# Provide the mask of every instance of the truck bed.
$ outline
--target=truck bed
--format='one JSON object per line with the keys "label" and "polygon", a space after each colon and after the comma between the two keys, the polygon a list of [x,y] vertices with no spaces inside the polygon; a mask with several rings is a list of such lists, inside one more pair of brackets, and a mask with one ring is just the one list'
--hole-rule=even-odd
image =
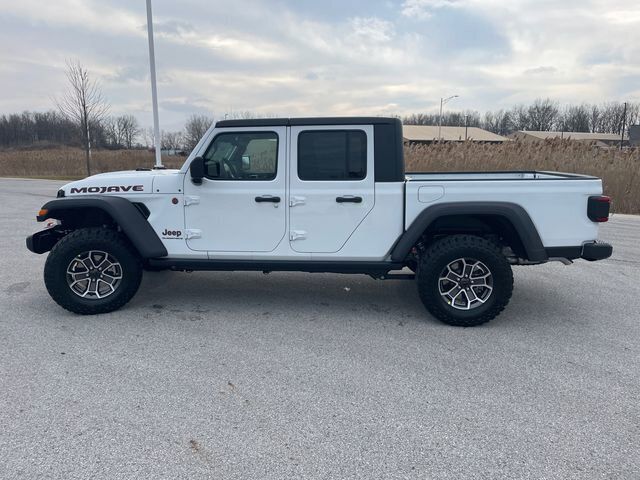
{"label": "truck bed", "polygon": [[543,171],[500,171],[488,172],[406,172],[407,181],[448,181],[475,180],[479,181],[484,180],[489,180],[493,181],[498,180],[591,180],[596,179],[596,177],[585,175],[570,173]]}
{"label": "truck bed", "polygon": [[589,196],[602,195],[602,183],[600,179],[591,176],[565,173],[541,171],[512,171],[510,172],[457,172],[407,173],[405,187],[406,197],[405,228],[412,224],[422,211],[435,205],[445,203],[476,205],[488,202],[505,202],[518,205],[526,211],[536,227],[545,247],[570,246],[597,240],[597,225],[587,217],[587,205]]}

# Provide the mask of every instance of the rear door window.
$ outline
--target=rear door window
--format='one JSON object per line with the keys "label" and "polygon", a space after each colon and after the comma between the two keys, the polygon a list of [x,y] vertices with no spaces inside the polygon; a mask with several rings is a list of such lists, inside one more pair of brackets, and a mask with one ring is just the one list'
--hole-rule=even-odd
{"label": "rear door window", "polygon": [[297,169],[299,179],[306,181],[337,181],[360,180],[366,178],[367,152],[366,132],[360,130],[311,130],[301,132],[298,136],[298,162]]}

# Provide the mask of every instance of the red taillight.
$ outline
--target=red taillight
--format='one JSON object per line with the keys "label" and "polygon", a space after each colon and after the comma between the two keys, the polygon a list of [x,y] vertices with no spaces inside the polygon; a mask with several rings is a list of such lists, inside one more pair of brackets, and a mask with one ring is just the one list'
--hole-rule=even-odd
{"label": "red taillight", "polygon": [[607,222],[609,217],[610,205],[611,201],[610,197],[606,196],[591,196],[588,200],[588,208],[587,213],[590,220],[594,222]]}

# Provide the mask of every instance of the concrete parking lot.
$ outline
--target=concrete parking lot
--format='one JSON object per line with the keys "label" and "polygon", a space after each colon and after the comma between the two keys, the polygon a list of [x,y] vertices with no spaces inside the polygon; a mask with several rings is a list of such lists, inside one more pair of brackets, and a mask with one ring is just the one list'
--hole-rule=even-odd
{"label": "concrete parking lot", "polygon": [[33,216],[64,182],[0,179],[0,454],[0,478],[106,478],[324,479],[599,478],[640,479],[640,217],[616,216],[601,228],[601,238],[614,244],[614,257],[601,262],[515,268],[516,287],[511,304],[501,316],[484,326],[467,330],[445,326],[426,314],[412,281],[375,281],[363,276],[285,273],[146,273],[139,294],[122,311],[85,318],[60,309],[47,295],[41,275],[45,257],[29,253],[23,239],[38,228]]}

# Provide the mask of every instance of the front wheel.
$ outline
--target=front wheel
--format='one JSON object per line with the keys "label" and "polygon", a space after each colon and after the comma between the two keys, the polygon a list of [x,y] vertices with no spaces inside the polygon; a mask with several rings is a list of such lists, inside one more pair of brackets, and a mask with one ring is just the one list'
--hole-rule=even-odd
{"label": "front wheel", "polygon": [[84,314],[95,314],[111,312],[126,304],[137,292],[142,278],[142,264],[137,254],[124,238],[116,231],[105,228],[87,228],[74,231],[61,239],[50,252],[45,263],[44,278],[46,287],[51,297],[62,307],[75,313]]}
{"label": "front wheel", "polygon": [[421,256],[416,277],[420,298],[429,312],[441,321],[450,325],[468,327],[483,324],[496,317],[509,302],[513,288],[513,276],[510,264],[496,244],[484,238],[468,235],[453,235],[439,240],[428,247]]}

